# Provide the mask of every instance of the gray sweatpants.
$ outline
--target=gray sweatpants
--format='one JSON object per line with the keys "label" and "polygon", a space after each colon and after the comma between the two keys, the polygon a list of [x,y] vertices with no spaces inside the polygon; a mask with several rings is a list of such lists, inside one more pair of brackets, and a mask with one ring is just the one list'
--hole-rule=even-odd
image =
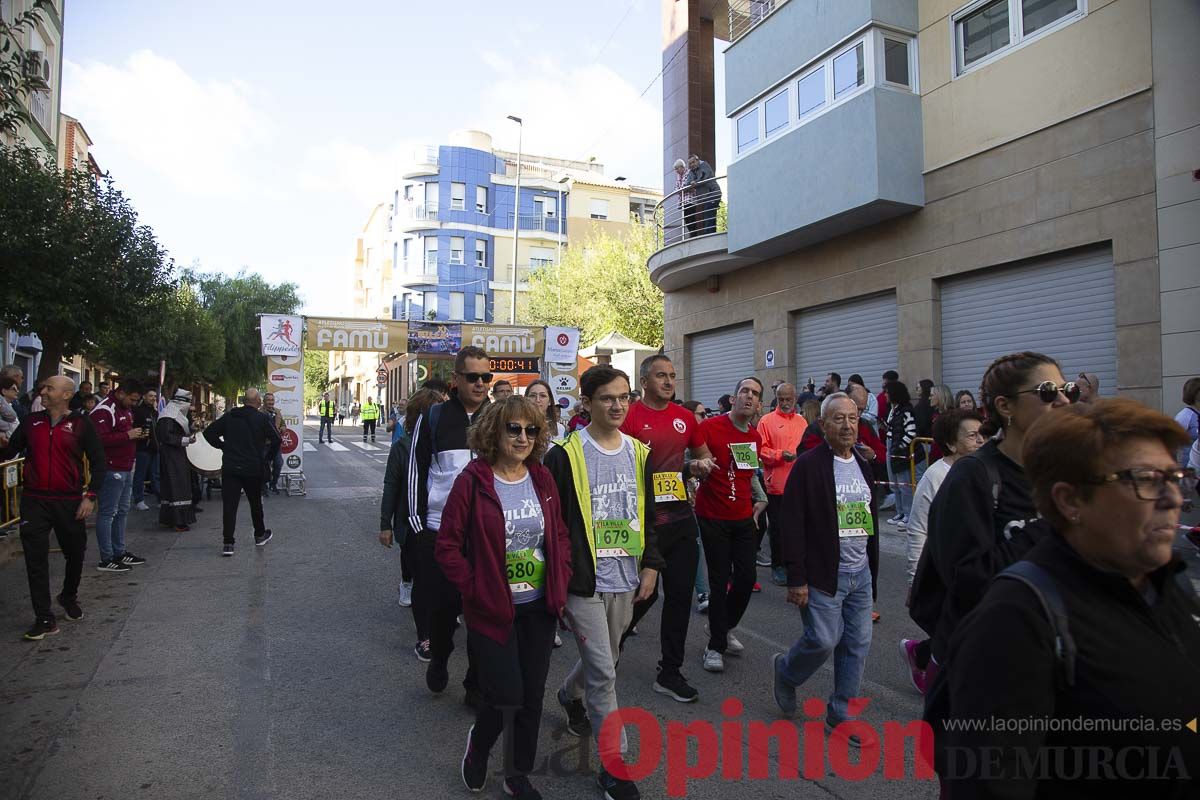
{"label": "gray sweatpants", "polygon": [[[632,617],[636,589],[621,593],[598,593],[588,598],[568,594],[565,612],[566,621],[576,640],[580,657],[563,681],[563,692],[570,699],[582,698],[588,711],[593,734],[598,743],[604,719],[618,708],[616,692],[616,662],[619,655],[620,640]],[[626,734],[622,728],[620,751],[624,754],[628,747]]]}

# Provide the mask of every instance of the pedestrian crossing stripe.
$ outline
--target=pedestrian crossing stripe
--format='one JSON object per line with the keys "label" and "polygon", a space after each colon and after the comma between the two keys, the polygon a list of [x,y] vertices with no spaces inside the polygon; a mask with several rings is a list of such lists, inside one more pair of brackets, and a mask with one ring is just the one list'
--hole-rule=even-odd
{"label": "pedestrian crossing stripe", "polygon": [[309,442],[303,442],[303,452],[316,452],[318,448]]}
{"label": "pedestrian crossing stripe", "polygon": [[350,449],[339,443],[335,442],[330,442],[326,444],[330,449],[336,452],[346,452]]}
{"label": "pedestrian crossing stripe", "polygon": [[356,441],[351,443],[365,451],[371,451],[380,449],[373,444],[369,444],[365,442],[358,442]]}

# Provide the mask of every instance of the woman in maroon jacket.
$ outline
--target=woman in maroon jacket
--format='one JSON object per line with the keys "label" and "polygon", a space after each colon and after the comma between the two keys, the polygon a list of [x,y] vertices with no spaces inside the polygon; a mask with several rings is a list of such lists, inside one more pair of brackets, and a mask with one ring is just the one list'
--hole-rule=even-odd
{"label": "woman in maroon jacket", "polygon": [[484,697],[469,733],[460,773],[468,789],[478,793],[486,781],[488,756],[506,724],[500,709],[518,709],[512,717],[513,760],[505,765],[505,794],[527,800],[540,797],[526,776],[534,767],[544,692],[556,625],[566,603],[571,557],[570,544],[553,478],[541,462],[549,437],[545,415],[524,397],[514,396],[491,405],[468,432],[468,446],[477,454],[455,481],[445,506],[434,552],[445,575],[461,592],[469,642]]}

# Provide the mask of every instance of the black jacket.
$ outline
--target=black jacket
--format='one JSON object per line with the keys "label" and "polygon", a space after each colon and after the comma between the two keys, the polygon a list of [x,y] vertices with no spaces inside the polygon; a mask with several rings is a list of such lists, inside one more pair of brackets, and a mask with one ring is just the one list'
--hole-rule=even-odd
{"label": "black jacket", "polygon": [[407,436],[402,435],[391,444],[385,472],[384,485],[380,511],[380,530],[392,530],[397,544],[403,544],[408,530],[407,483],[407,477],[410,443]]}
{"label": "black jacket", "polygon": [[[1187,582],[1186,565],[1177,559],[1150,575],[1156,597],[1151,605],[1125,577],[1090,566],[1057,532],[1044,537],[1025,557],[1050,573],[1060,591],[1076,649],[1074,686],[1067,686],[1053,651],[1053,630],[1034,593],[1025,585],[1009,579],[995,580],[977,608],[962,622],[951,641],[949,661],[950,720],[1092,720],[1098,725],[1139,725],[1116,730],[1004,731],[933,731],[949,749],[944,773],[965,778],[948,782],[946,798],[1089,800],[1097,798],[1194,798],[1200,773],[1200,736],[1182,728],[1200,708],[1200,604]],[[1034,759],[1039,753],[1064,762],[1049,773],[1069,777],[1076,769],[1096,771],[1101,781],[1032,780],[1019,764],[1023,753]],[[999,753],[992,780],[968,780],[968,752]],[[1175,780],[1120,781],[1122,764],[1128,776],[1144,770],[1153,756],[1159,775],[1175,775]],[[1116,775],[1104,779],[1105,769],[1087,765],[1093,749],[1111,760],[1108,769]],[[1145,719],[1157,726],[1178,725],[1174,730],[1145,730]],[[1191,779],[1180,779],[1182,768]]]}
{"label": "black jacket", "polygon": [[[452,392],[448,400],[433,407],[419,418],[412,435],[408,464],[407,511],[410,530],[418,534],[427,527],[438,528],[441,511],[457,476],[472,456],[467,444],[467,429],[479,416],[487,406],[486,402],[473,414],[468,414],[456,392]],[[430,473],[435,464],[435,455],[438,462],[434,471],[434,513],[430,515]],[[432,430],[430,420],[436,409],[437,431]]]}
{"label": "black jacket", "polygon": [[[974,453],[958,460],[951,468],[932,503],[929,514],[927,540],[918,565],[911,596],[910,616],[932,637],[933,654],[940,662],[956,626],[981,600],[995,574],[1022,558],[1050,528],[1035,509],[1031,488],[1023,469],[1001,453],[993,440]],[[996,487],[991,478],[993,472],[1000,482]]]}
{"label": "black jacket", "polygon": [[[571,559],[572,573],[568,586],[568,593],[583,597],[592,597],[596,591],[595,563],[587,537],[586,529],[574,483],[569,457],[562,447],[551,446],[542,461],[553,477],[558,492],[564,520],[568,529],[571,542]],[[644,470],[644,484],[648,489],[645,500],[645,518],[644,547],[639,569],[650,568],[662,572],[665,563],[658,549],[655,523],[654,492],[648,488],[653,486],[651,465],[648,458]]]}
{"label": "black jacket", "polygon": [[[840,545],[834,481],[834,453],[828,443],[823,442],[796,459],[784,488],[780,542],[783,546],[783,559],[788,575],[788,585],[792,587],[808,586],[831,596],[837,593]],[[875,494],[871,492],[870,510],[876,535],[868,536],[867,553],[874,588],[878,571],[879,547],[878,535],[879,527]],[[854,458],[868,487],[872,485],[872,467],[855,451]]]}
{"label": "black jacket", "polygon": [[[156,410],[140,401],[132,411],[134,428],[146,428],[153,432],[158,415]],[[137,440],[136,447],[138,452],[147,451],[152,453],[157,452],[157,446],[153,434],[145,439]]]}
{"label": "black jacket", "polygon": [[240,406],[226,413],[203,431],[204,438],[213,446],[223,451],[222,471],[241,477],[260,478],[264,475],[264,450],[269,461],[273,460],[281,445],[281,440],[269,418],[256,409],[248,406]]}

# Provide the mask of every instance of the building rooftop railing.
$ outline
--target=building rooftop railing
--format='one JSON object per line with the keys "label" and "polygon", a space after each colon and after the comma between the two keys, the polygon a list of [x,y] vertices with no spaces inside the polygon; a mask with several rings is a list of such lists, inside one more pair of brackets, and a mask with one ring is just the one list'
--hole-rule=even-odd
{"label": "building rooftop railing", "polygon": [[727,196],[727,178],[723,174],[700,184],[675,190],[666,195],[656,206],[654,215],[658,249],[703,236],[726,232],[726,207],[723,199]]}
{"label": "building rooftop railing", "polygon": [[764,20],[788,0],[729,0],[728,4],[729,14],[729,31],[730,41],[734,42]]}
{"label": "building rooftop railing", "polygon": [[[559,217],[539,214],[529,215],[524,214],[519,216],[519,231],[539,231],[557,234],[565,232],[565,222]],[[511,230],[513,226],[513,214],[510,212],[505,215],[506,228]]]}

